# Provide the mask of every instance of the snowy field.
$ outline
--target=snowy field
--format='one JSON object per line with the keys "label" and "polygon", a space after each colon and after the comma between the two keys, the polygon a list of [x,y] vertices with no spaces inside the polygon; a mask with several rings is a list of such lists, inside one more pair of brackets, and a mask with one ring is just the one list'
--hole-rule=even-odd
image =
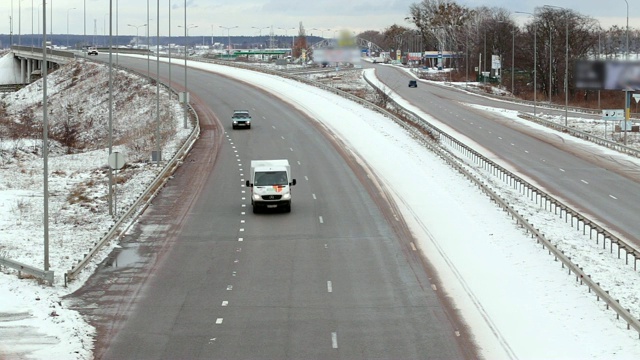
{"label": "snowy field", "polygon": [[[637,332],[631,331],[571,277],[543,250],[475,188],[391,121],[340,97],[300,83],[244,70],[192,62],[193,67],[219,72],[254,84],[291,103],[339,135],[352,150],[371,166],[390,189],[418,241],[417,246],[437,268],[443,287],[469,325],[473,335],[486,359],[640,359],[640,343]],[[63,145],[56,144],[51,158],[52,196],[51,226],[52,268],[58,276],[53,287],[40,285],[34,280],[19,280],[10,269],[0,273],[0,359],[5,352],[9,358],[62,359],[90,359],[94,330],[76,313],[66,309],[60,298],[76,289],[89,274],[89,268],[71,288],[62,288],[60,276],[84,251],[79,249],[97,240],[113,220],[104,214],[104,173],[107,150],[98,142],[83,153],[67,154]],[[0,251],[8,251],[10,257],[42,268],[41,182],[42,174],[37,138],[20,143],[1,136],[3,163],[0,170]],[[588,245],[591,241],[520,196],[504,190],[502,195],[531,215],[530,219],[543,227],[550,238],[561,238],[569,250],[582,251],[574,254],[603,276],[603,287],[614,291],[634,314],[640,314],[638,274],[619,264],[619,260]],[[61,107],[59,117],[72,113],[86,123],[85,114],[92,114],[95,96],[104,96],[104,87],[86,88],[71,95],[74,88],[58,79],[57,94],[83,110]],[[148,183],[158,169],[144,161],[146,152],[124,140],[132,130],[120,123],[122,141],[119,149],[138,161],[124,183]],[[17,122],[31,103],[35,117],[42,96],[36,83],[3,99],[8,116]],[[165,99],[167,123],[166,143],[178,144],[185,137],[178,105]],[[149,108],[150,99],[123,90],[118,93],[139,109]],[[154,89],[132,80],[131,89],[154,96]],[[412,191],[417,177],[431,190],[423,194]],[[569,118],[574,126],[597,127],[597,122]],[[130,124],[146,123],[151,109],[138,111],[143,114]],[[526,122],[508,111],[486,108],[517,121]],[[103,138],[103,134],[86,135],[87,144]],[[94,266],[117,244],[110,244],[94,262]],[[82,81],[86,76],[80,71],[76,86],[88,86]],[[85,92],[90,99],[70,101]],[[68,195],[80,192],[81,202]],[[135,193],[141,190],[132,188],[125,193]],[[123,188],[122,203],[128,202]],[[99,75],[104,85],[104,69]],[[49,81],[56,83],[54,72]],[[96,115],[94,122],[105,116]],[[423,114],[428,121],[438,122]],[[428,207],[423,204],[440,204]]]}

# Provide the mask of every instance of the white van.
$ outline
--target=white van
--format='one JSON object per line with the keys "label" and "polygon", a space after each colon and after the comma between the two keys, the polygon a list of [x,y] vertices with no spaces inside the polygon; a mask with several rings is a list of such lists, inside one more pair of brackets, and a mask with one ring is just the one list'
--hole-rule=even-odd
{"label": "white van", "polygon": [[292,178],[290,165],[287,159],[280,159],[276,160],[251,160],[250,180],[246,180],[246,187],[251,187],[251,204],[253,208],[253,212],[256,213],[263,209],[282,209],[286,212],[291,212],[291,186],[296,185],[296,180]]}

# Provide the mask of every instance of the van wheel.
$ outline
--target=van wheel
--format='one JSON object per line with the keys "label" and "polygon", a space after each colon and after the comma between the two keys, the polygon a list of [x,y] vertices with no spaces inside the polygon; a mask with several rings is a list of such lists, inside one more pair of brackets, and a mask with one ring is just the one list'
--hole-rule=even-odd
{"label": "van wheel", "polygon": [[283,210],[287,213],[290,213],[291,211],[291,205],[287,205],[289,206],[285,207],[285,210]]}
{"label": "van wheel", "polygon": [[252,209],[254,214],[255,214],[259,213],[259,210],[257,206],[253,206],[253,207]]}

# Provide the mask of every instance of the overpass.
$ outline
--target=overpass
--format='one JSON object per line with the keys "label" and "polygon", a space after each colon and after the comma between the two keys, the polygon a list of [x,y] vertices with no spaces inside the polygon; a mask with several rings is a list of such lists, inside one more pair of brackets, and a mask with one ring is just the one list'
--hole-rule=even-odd
{"label": "overpass", "polygon": [[[31,83],[34,78],[38,78],[44,66],[43,51],[43,47],[17,46],[12,46],[11,51],[14,60],[9,68],[18,76],[11,77],[16,80],[9,81],[5,80],[1,85],[19,85]],[[52,70],[73,60],[75,56],[72,52],[52,49],[46,49],[47,59],[46,64],[47,68]]]}

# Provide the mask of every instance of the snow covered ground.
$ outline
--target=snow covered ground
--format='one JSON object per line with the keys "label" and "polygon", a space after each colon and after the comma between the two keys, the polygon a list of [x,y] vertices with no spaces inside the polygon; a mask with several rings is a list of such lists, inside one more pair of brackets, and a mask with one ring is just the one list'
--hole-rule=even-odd
{"label": "snow covered ground", "polygon": [[[486,359],[640,359],[640,341],[636,332],[630,330],[571,277],[544,251],[472,185],[422,146],[392,121],[330,93],[292,81],[244,70],[194,62],[190,65],[248,81],[293,104],[332,130],[375,170],[391,190],[404,216],[418,240],[418,247],[438,269],[443,288],[450,296],[470,326],[471,334],[477,341]],[[59,202],[51,223],[52,241],[52,266],[59,278],[52,288],[30,280],[19,280],[11,270],[0,273],[0,357],[50,359],[90,359],[93,331],[75,312],[66,310],[60,298],[79,286],[82,280],[73,283],[71,288],[61,287],[60,275],[83,253],[82,245],[93,243],[112,221],[104,212],[104,167],[107,151],[98,143],[92,151],[68,155],[60,144],[51,159],[54,180],[51,190]],[[37,141],[11,142],[3,135],[1,139],[3,162],[0,167],[0,251],[9,251],[10,257],[42,267],[41,194],[41,162],[38,158]],[[531,214],[530,219],[544,228],[547,236],[561,240],[580,262],[602,276],[603,287],[613,290],[634,314],[640,314],[640,283],[637,274],[609,254],[589,245],[591,241],[520,196],[503,189],[503,195]],[[4,99],[8,114],[19,118],[28,103],[39,104],[35,84]],[[137,175],[145,179],[125,182],[148,182],[156,169],[141,160],[145,151],[137,152],[123,140],[122,150],[138,156]],[[75,206],[68,195],[80,184],[83,206]],[[183,135],[178,115],[172,139],[178,142]],[[148,107],[149,98],[132,98],[136,109]],[[415,192],[415,179],[420,179],[429,192]],[[570,118],[571,123],[597,127],[593,122]],[[83,91],[93,96],[104,96],[104,88]],[[487,108],[522,122],[513,113]],[[130,190],[119,195],[124,203],[130,200],[124,194],[137,192]],[[128,123],[146,123],[148,115]],[[123,137],[132,130],[121,123]],[[174,105],[167,100],[162,102],[174,113]],[[111,244],[100,256],[105,256],[115,244]],[[90,107],[83,107],[81,114],[91,112]],[[135,89],[145,93],[146,84]],[[72,87],[60,86],[68,93]],[[603,153],[622,156],[603,149]],[[423,114],[429,121],[438,122]]]}

